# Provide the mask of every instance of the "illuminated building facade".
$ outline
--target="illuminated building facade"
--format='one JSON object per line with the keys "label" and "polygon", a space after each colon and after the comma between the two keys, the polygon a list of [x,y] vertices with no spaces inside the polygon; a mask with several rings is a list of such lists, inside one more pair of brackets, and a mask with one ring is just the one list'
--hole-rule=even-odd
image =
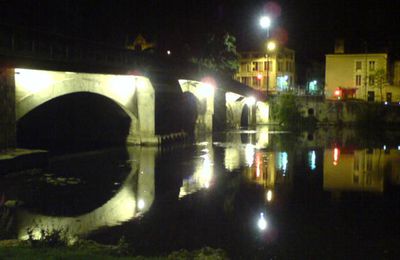
{"label": "illuminated building facade", "polygon": [[239,71],[235,74],[235,79],[253,88],[264,91],[268,89],[268,93],[275,94],[279,92],[286,91],[294,87],[295,81],[295,51],[287,48],[279,48],[274,51],[271,51],[267,53],[263,52],[241,52],[240,66]]}
{"label": "illuminated building facade", "polygon": [[396,78],[391,86],[389,75],[393,72],[389,70],[388,55],[385,53],[367,53],[345,54],[343,45],[335,48],[335,54],[326,54],[325,81],[325,95],[327,99],[333,99],[333,100],[354,98],[369,101],[396,102],[400,101],[400,85],[396,85]]}

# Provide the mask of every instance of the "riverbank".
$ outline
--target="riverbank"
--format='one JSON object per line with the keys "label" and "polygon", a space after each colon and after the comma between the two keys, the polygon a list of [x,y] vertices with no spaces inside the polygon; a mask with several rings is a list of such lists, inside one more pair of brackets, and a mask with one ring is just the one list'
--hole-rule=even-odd
{"label": "riverbank", "polygon": [[125,259],[136,260],[141,259],[145,260],[152,259],[215,259],[227,259],[226,253],[220,249],[215,249],[206,247],[198,250],[192,251],[182,250],[173,252],[167,255],[147,257],[143,256],[135,256],[133,250],[130,252],[129,248],[125,245],[119,245],[115,246],[107,245],[102,245],[92,241],[84,240],[80,241],[72,246],[51,247],[47,246],[33,247],[28,241],[10,240],[0,241],[0,259],[111,259]]}

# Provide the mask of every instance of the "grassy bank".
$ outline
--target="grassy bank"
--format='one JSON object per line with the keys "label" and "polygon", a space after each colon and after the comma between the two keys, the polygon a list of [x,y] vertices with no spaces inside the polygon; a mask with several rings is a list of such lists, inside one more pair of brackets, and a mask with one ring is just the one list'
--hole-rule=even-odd
{"label": "grassy bank", "polygon": [[72,246],[65,246],[51,247],[46,245],[34,246],[29,243],[15,240],[4,240],[0,242],[0,259],[30,259],[28,260],[37,259],[43,260],[48,259],[111,259],[128,259],[132,260],[147,259],[183,259],[227,259],[225,252],[219,249],[214,249],[206,247],[198,250],[192,251],[182,250],[170,253],[163,256],[154,256],[150,257],[146,256],[136,256],[124,246],[113,246],[103,245],[90,241],[81,241]]}

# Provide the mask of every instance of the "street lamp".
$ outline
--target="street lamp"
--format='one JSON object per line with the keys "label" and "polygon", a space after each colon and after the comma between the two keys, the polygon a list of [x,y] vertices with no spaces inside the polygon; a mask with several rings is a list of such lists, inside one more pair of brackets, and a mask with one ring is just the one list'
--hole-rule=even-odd
{"label": "street lamp", "polygon": [[[259,23],[262,29],[266,29],[267,33],[267,41],[269,37],[269,29],[272,23],[272,21],[270,17],[266,16],[262,16],[259,21]],[[266,66],[267,72],[267,77],[266,92],[268,96],[269,84],[269,72],[270,68],[269,59],[268,53],[266,54],[267,62],[267,68]],[[276,48],[276,44],[272,41],[267,43],[267,51],[271,51],[275,49]]]}
{"label": "street lamp", "polygon": [[267,31],[267,37],[269,37],[269,29],[271,25],[272,21],[271,21],[270,17],[266,16],[262,16],[259,21],[261,28],[266,29]]}

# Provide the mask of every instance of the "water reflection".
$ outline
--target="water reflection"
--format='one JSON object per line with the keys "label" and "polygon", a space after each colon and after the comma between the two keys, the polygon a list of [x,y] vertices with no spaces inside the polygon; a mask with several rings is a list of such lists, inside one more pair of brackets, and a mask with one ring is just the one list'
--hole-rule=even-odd
{"label": "water reflection", "polygon": [[[394,144],[379,143],[365,147],[356,145],[344,137],[324,136],[320,133],[304,134],[299,137],[286,133],[272,131],[267,127],[251,131],[234,131],[218,136],[207,136],[203,142],[192,145],[162,150],[147,148],[128,148],[130,171],[121,183],[117,191],[103,203],[91,211],[78,214],[52,216],[42,211],[24,208],[17,209],[13,212],[7,211],[4,215],[14,214],[14,226],[18,229],[18,237],[26,237],[26,230],[30,228],[36,233],[41,229],[64,229],[75,235],[85,235],[103,227],[121,226],[113,229],[117,241],[124,234],[140,252],[151,245],[150,251],[158,246],[160,250],[195,247],[210,244],[218,246],[222,243],[234,252],[247,247],[259,248],[255,241],[274,241],[281,233],[290,238],[286,244],[309,239],[301,235],[314,234],[317,241],[327,238],[331,230],[325,232],[326,223],[337,226],[340,239],[346,223],[341,221],[357,206],[357,215],[368,216],[373,207],[364,209],[368,214],[358,214],[368,203],[351,203],[336,207],[335,195],[346,194],[343,199],[359,197],[371,201],[385,196],[386,191],[390,192],[391,185],[400,185],[400,152]],[[111,233],[110,229],[103,229],[106,243]],[[226,245],[225,237],[231,237],[233,242]],[[357,224],[358,218],[354,218],[352,223]],[[100,236],[101,231],[97,231],[94,236]],[[139,222],[134,219],[142,214]],[[0,195],[0,205],[4,200]],[[347,132],[346,136],[355,137]],[[252,257],[241,257],[246,260]]]}
{"label": "water reflection", "polygon": [[396,184],[396,179],[400,172],[400,151],[393,149],[358,149],[358,150],[349,148],[345,149],[340,149],[336,147],[333,149],[326,149],[324,156],[324,180],[323,185],[325,190],[353,190],[383,192],[384,190],[384,181],[386,175],[389,180]]}
{"label": "water reflection", "polygon": [[179,198],[180,198],[198,191],[202,189],[208,189],[212,183],[214,172],[214,156],[212,144],[211,140],[197,144],[202,149],[199,149],[199,154],[195,155],[194,161],[195,167],[194,173],[189,175],[189,177],[183,179],[183,183],[180,189],[179,194]]}
{"label": "water reflection", "polygon": [[[122,223],[138,216],[149,210],[154,200],[155,193],[154,172],[155,157],[157,150],[153,148],[129,148],[129,160],[131,163],[131,171],[125,179],[117,192],[109,200],[99,207],[85,214],[74,216],[54,216],[37,213],[35,210],[30,210],[22,208],[16,208],[14,219],[15,230],[17,230],[17,237],[21,239],[28,239],[28,229],[35,238],[40,238],[42,229],[50,232],[53,230],[60,230],[65,231],[70,238],[87,234],[102,227],[108,227],[118,225]],[[51,207],[51,205],[46,206]]]}

